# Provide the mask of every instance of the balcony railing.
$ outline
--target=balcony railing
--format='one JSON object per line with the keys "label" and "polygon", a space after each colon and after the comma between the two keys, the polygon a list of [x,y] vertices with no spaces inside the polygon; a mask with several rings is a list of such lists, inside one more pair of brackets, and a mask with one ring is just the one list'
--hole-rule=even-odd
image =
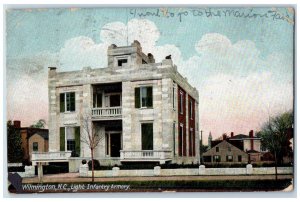
{"label": "balcony railing", "polygon": [[121,150],[120,153],[120,157],[121,161],[124,160],[142,160],[140,161],[147,160],[167,160],[172,158],[171,155],[171,151],[167,150],[128,150]]}
{"label": "balcony railing", "polygon": [[72,151],[67,151],[65,152],[34,152],[33,151],[31,160],[34,161],[52,161],[63,160],[67,160],[71,155]]}
{"label": "balcony railing", "polygon": [[118,117],[122,115],[122,107],[108,107],[106,108],[93,108],[92,111],[92,118],[96,118],[111,117]]}

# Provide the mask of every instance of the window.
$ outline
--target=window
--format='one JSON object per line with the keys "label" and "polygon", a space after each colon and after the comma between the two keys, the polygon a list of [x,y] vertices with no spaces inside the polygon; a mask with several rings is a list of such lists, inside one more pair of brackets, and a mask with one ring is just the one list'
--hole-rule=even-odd
{"label": "window", "polygon": [[184,134],[183,125],[181,122],[179,129],[178,144],[178,150],[179,156],[183,156],[184,151],[183,147],[183,143],[184,137],[183,138]]}
{"label": "window", "polygon": [[153,150],[153,123],[142,123],[141,126],[142,142],[142,150]]}
{"label": "window", "polygon": [[214,162],[220,162],[221,160],[220,156],[219,155],[215,155],[214,158]]}
{"label": "window", "polygon": [[152,87],[142,87],[138,88],[135,88],[135,107],[138,108],[149,108],[153,107],[153,96]]}
{"label": "window", "polygon": [[219,147],[216,147],[216,152],[219,152]]}
{"label": "window", "polygon": [[75,111],[75,92],[68,92],[66,93],[61,93],[60,96],[60,112],[70,112]]}
{"label": "window", "polygon": [[172,94],[173,98],[172,100],[173,104],[172,102],[173,106],[174,111],[175,109],[175,86],[176,88],[175,83],[173,83],[173,90]]}
{"label": "window", "polygon": [[193,134],[193,128],[190,128],[189,139],[189,156],[193,156],[194,152],[194,146],[193,141],[194,143]]}
{"label": "window", "polygon": [[227,162],[232,162],[233,160],[233,156],[231,155],[227,155],[226,158]]}
{"label": "window", "polygon": [[110,144],[109,138],[109,134],[107,133],[105,133],[106,141],[106,155],[109,156],[110,154],[109,150],[110,146],[109,142]]}
{"label": "window", "polygon": [[242,156],[240,155],[238,155],[238,162],[241,162],[242,160]]}
{"label": "window", "polygon": [[175,147],[176,149],[175,144],[175,134],[176,124],[177,123],[173,122],[173,154],[175,157]]}
{"label": "window", "polygon": [[126,59],[118,59],[118,66],[120,67],[124,65],[122,64],[125,64],[129,61]]}
{"label": "window", "polygon": [[80,127],[61,127],[60,130],[60,151],[72,151],[72,155],[73,157],[78,156],[76,157],[80,156]]}
{"label": "window", "polygon": [[180,113],[183,114],[183,93],[184,92],[180,91]]}
{"label": "window", "polygon": [[191,100],[189,105],[191,106],[189,106],[190,112],[190,119],[193,119],[193,103]]}
{"label": "window", "polygon": [[102,106],[102,93],[97,93],[99,92],[93,94],[93,107],[96,108],[101,108]]}
{"label": "window", "polygon": [[70,151],[75,152],[75,131],[73,127],[67,127],[66,129],[67,145],[67,151]]}
{"label": "window", "polygon": [[231,147],[229,145],[228,149],[229,153],[231,151]]}
{"label": "window", "polygon": [[32,146],[33,150],[34,151],[38,151],[38,142],[33,142],[33,148]]}

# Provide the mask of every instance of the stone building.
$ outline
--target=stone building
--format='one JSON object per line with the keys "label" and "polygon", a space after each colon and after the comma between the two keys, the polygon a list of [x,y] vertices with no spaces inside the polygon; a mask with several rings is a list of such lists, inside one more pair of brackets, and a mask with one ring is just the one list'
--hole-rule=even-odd
{"label": "stone building", "polygon": [[102,138],[94,153],[95,157],[103,165],[112,165],[130,162],[156,162],[162,164],[169,162],[176,163],[199,163],[199,127],[198,122],[199,118],[198,111],[199,98],[198,91],[188,83],[187,79],[179,73],[170,56],[166,57],[162,62],[156,63],[152,54],[144,54],[139,41],[134,41],[130,46],[118,47],[113,44],[107,49],[108,64],[106,68],[94,68],[86,67],[81,70],[68,72],[60,72],[54,67],[50,67],[48,80],[49,92],[49,152],[33,157],[35,162],[68,161],[71,171],[77,171],[82,160],[91,158],[89,147],[80,140],[87,135],[85,121],[89,126],[89,132],[94,131]]}

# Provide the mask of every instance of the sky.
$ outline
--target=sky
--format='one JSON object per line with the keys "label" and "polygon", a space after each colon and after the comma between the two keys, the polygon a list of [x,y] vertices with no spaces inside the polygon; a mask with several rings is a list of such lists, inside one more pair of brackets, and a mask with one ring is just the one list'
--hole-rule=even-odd
{"label": "sky", "polygon": [[210,131],[215,139],[224,133],[247,134],[251,130],[258,131],[269,116],[274,116],[280,113],[293,109],[294,14],[294,10],[290,8],[229,8],[212,8],[204,7],[186,8],[91,8],[35,9],[6,10],[6,65],[7,119],[21,120],[23,127],[28,126],[40,119],[48,120],[48,98],[47,71],[49,66],[56,66],[59,71],[69,71],[78,70],[88,66],[95,68],[105,68],[107,64],[106,50],[109,45],[113,43],[119,46],[131,44],[134,39],[140,41],[144,53],[151,52],[157,61],[161,61],[166,56],[171,54],[173,61],[177,66],[179,71],[199,91],[199,127],[203,132],[204,144]]}

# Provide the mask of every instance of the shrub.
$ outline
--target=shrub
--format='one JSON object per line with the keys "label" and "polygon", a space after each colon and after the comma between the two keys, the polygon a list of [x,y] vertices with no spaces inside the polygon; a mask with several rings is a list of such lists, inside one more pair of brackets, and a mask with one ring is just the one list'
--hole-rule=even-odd
{"label": "shrub", "polygon": [[[100,170],[101,169],[100,162],[99,161],[94,159],[93,162],[94,160],[94,170]],[[92,170],[92,163],[91,159],[88,163],[89,169],[90,170]]]}
{"label": "shrub", "polygon": [[8,172],[25,172],[25,166],[20,166],[18,167],[8,167]]}

